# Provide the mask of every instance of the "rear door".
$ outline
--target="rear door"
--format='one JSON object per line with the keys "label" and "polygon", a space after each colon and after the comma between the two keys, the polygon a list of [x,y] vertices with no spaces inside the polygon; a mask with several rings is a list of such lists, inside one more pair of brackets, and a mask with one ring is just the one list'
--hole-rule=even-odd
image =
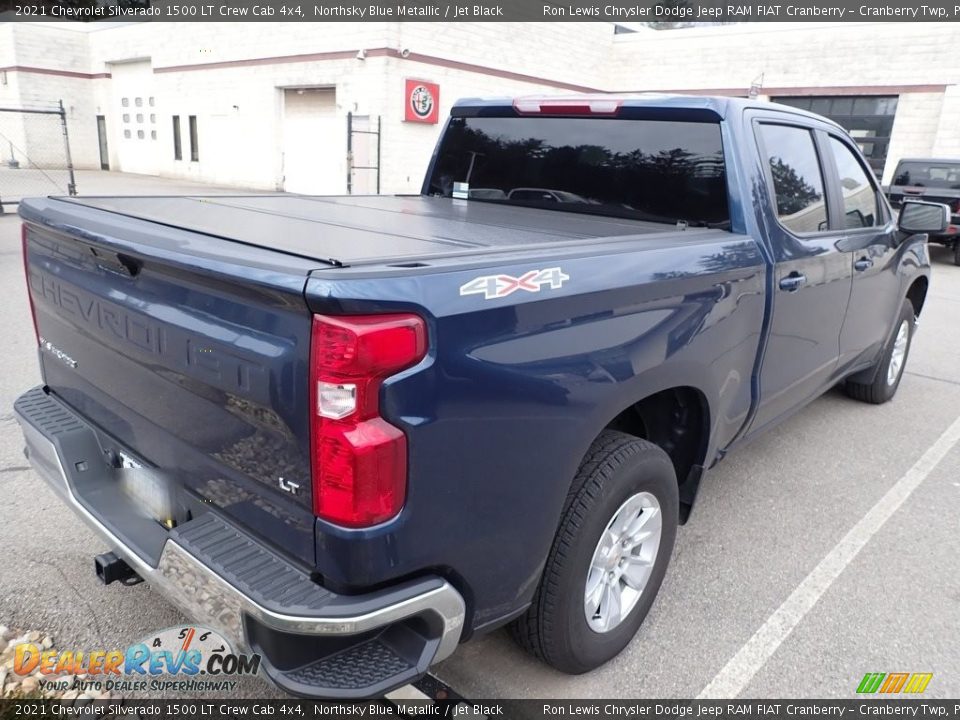
{"label": "rear door", "polygon": [[846,252],[851,254],[853,282],[850,300],[841,334],[839,370],[870,362],[876,358],[892,326],[901,301],[900,278],[897,272],[896,226],[875,180],[851,141],[838,133],[830,133],[827,142],[832,166],[828,173],[829,184],[835,185],[844,226],[844,238],[840,246]]}
{"label": "rear door", "polygon": [[851,289],[852,259],[842,246],[844,231],[838,226],[837,209],[831,201],[826,171],[833,167],[826,155],[825,132],[799,121],[758,118],[753,123],[766,182],[766,199],[770,210],[765,215],[774,257],[772,312],[769,336],[761,365],[758,408],[750,432],[760,429],[809,400],[823,389],[836,370],[839,354],[839,340]]}

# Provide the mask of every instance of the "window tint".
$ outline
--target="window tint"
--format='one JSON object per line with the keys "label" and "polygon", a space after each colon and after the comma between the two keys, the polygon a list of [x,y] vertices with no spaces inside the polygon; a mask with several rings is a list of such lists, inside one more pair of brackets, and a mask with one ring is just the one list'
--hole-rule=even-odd
{"label": "window tint", "polygon": [[694,225],[727,223],[729,219],[721,135],[718,123],[611,118],[527,117],[453,117],[443,139],[429,184],[429,193],[484,202],[508,203],[563,211],[614,216],[674,224],[682,220]]}
{"label": "window tint", "polygon": [[854,153],[842,142],[831,136],[830,143],[837,165],[844,206],[845,227],[850,228],[871,227],[879,224],[878,199],[876,190]]}
{"label": "window tint", "polygon": [[811,132],[807,129],[778,125],[765,124],[760,126],[763,143],[773,182],[776,199],[776,209],[780,223],[795,233],[806,233],[827,229],[827,213],[821,171]]}

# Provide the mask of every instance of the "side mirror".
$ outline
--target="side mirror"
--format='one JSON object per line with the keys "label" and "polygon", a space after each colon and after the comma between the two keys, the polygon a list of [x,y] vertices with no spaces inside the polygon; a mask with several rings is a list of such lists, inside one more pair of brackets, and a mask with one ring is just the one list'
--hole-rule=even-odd
{"label": "side mirror", "polygon": [[902,232],[909,235],[920,234],[938,234],[944,232],[950,224],[951,214],[950,208],[946,204],[918,201],[909,201],[902,204],[898,220],[898,229]]}

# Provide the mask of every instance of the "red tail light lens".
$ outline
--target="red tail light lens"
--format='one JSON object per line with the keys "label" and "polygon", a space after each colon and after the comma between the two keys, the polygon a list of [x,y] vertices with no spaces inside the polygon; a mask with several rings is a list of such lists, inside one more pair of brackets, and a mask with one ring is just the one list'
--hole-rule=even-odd
{"label": "red tail light lens", "polygon": [[36,316],[36,313],[30,288],[30,282],[28,262],[27,258],[28,238],[28,231],[27,226],[24,222],[21,227],[22,259],[23,263],[25,280],[27,285],[27,294],[35,336],[38,346],[40,342]]}
{"label": "red tail light lens", "polygon": [[420,361],[426,354],[426,327],[422,318],[411,314],[365,316],[314,316],[311,343],[311,415],[313,502],[315,515],[331,522],[350,527],[365,527],[382,522],[396,515],[404,505],[407,478],[405,434],[380,417],[379,392],[383,380]]}

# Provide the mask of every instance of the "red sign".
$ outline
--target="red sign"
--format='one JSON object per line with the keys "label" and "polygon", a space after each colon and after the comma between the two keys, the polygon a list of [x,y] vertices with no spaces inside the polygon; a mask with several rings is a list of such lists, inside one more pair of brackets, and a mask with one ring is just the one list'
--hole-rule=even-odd
{"label": "red sign", "polygon": [[422,123],[437,124],[439,116],[439,95],[440,89],[438,84],[411,79],[405,79],[405,121]]}

